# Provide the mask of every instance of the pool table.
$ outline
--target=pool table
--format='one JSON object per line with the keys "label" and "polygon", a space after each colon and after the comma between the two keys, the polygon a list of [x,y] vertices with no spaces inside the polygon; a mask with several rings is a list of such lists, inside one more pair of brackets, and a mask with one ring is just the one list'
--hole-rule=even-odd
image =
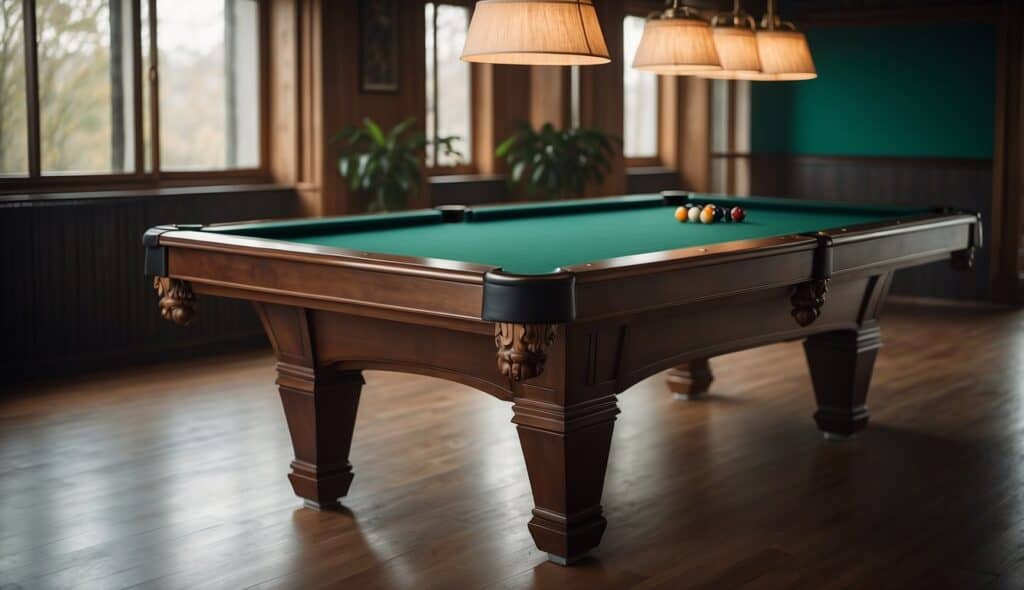
{"label": "pool table", "polygon": [[[153,277],[163,317],[187,325],[197,313],[196,293],[252,300],[276,354],[278,385],[295,453],[289,477],[295,492],[312,508],[336,507],[353,479],[349,454],[364,370],[394,370],[446,378],[511,402],[535,504],[529,528],[538,548],[562,565],[576,561],[599,543],[605,527],[601,496],[619,394],[647,376],[676,367],[670,378],[678,392],[697,393],[710,381],[706,358],[783,340],[803,339],[818,408],[813,418],[822,432],[837,439],[858,433],[868,424],[866,397],[880,338],[877,322],[894,270],[944,259],[960,270],[969,268],[981,240],[979,216],[965,212],[667,192],[663,194],[467,208],[458,206],[380,215],[214,225],[163,225],[146,231],[144,241],[147,274]],[[748,218],[741,223],[679,223],[673,216],[676,206],[691,202],[744,207]]]}

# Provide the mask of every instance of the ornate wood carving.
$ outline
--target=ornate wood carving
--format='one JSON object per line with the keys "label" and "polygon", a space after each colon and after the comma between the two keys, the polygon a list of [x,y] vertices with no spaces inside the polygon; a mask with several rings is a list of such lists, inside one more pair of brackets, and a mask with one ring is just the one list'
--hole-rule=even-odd
{"label": "ornate wood carving", "polygon": [[521,324],[504,322],[495,324],[495,342],[498,350],[497,361],[499,371],[511,381],[520,381],[536,377],[543,372],[549,347],[553,344],[556,334],[556,324]]}
{"label": "ornate wood carving", "polygon": [[154,288],[160,297],[159,305],[162,318],[183,326],[188,325],[194,319],[196,311],[196,299],[190,284],[186,281],[164,277],[154,277]]}
{"label": "ornate wood carving", "polygon": [[803,327],[810,326],[821,314],[821,308],[825,302],[826,294],[829,288],[830,279],[815,279],[799,285],[795,288],[790,300],[793,305],[792,314],[797,323]]}

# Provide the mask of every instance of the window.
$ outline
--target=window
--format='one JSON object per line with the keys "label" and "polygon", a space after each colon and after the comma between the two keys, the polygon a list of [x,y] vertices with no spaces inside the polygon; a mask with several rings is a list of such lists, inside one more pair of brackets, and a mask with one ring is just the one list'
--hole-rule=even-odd
{"label": "window", "polygon": [[26,74],[25,70],[22,7],[20,3],[4,0],[0,2],[0,177],[9,176],[24,176],[28,172],[27,149],[27,129],[25,96]]}
{"label": "window", "polygon": [[426,34],[426,134],[428,141],[440,137],[459,137],[452,145],[463,157],[459,160],[441,150],[437,154],[429,145],[426,154],[427,167],[450,167],[460,164],[470,164],[472,156],[472,89],[470,64],[461,61],[460,56],[466,38],[470,17],[469,7],[428,1],[425,8]]}
{"label": "window", "polygon": [[642,162],[641,160],[656,160],[658,155],[659,99],[658,75],[637,70],[631,67],[636,52],[644,29],[645,18],[635,16],[626,16],[623,21],[624,75],[624,126],[623,149],[627,162],[635,165],[647,163],[652,164],[657,162]]}
{"label": "window", "polygon": [[152,183],[163,177],[180,178],[180,172],[245,171],[258,172],[262,164],[260,57],[260,3],[256,0],[3,0],[0,4],[0,182],[10,183],[15,176],[21,186],[47,186],[80,181],[84,175],[98,184],[129,182]]}
{"label": "window", "polygon": [[160,162],[163,170],[202,170],[252,168],[259,166],[259,70],[258,5],[255,0],[237,0],[230,2],[203,0],[157,0],[157,35],[159,52]]}
{"label": "window", "polygon": [[711,190],[717,193],[744,195],[749,194],[750,176],[750,116],[751,108],[750,81],[711,80],[710,124]]}
{"label": "window", "polygon": [[123,173],[133,165],[134,125],[132,93],[134,72],[132,67],[130,26],[131,2],[124,0],[35,0],[38,83],[40,168],[43,175]]}

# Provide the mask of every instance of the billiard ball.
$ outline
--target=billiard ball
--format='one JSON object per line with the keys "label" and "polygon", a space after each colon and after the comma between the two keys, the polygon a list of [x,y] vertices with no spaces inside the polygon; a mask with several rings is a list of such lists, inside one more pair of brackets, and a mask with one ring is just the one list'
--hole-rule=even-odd
{"label": "billiard ball", "polygon": [[706,224],[710,224],[714,222],[715,218],[714,208],[708,206],[703,209],[700,213],[699,218],[701,222]]}
{"label": "billiard ball", "polygon": [[738,207],[733,207],[730,213],[732,220],[738,222],[742,222],[745,218],[745,212],[742,208],[737,206]]}
{"label": "billiard ball", "polygon": [[714,206],[713,213],[714,222],[718,222],[722,220],[725,215],[724,209],[720,207]]}
{"label": "billiard ball", "polygon": [[675,219],[680,222],[686,222],[688,219],[688,211],[686,207],[680,206],[675,210],[674,215]]}
{"label": "billiard ball", "polygon": [[688,217],[689,221],[695,223],[700,221],[701,210],[698,206],[693,206],[688,209]]}

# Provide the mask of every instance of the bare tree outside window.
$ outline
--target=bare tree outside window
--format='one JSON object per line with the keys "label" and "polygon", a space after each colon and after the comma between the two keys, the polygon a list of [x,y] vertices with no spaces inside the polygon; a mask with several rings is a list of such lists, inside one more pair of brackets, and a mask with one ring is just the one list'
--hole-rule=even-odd
{"label": "bare tree outside window", "polygon": [[[163,173],[239,170],[257,171],[261,167],[260,2],[256,0],[0,0],[0,181],[7,186],[25,177],[41,186],[68,186],[70,181],[54,177],[85,176],[96,182],[99,176],[117,177],[117,181],[158,180]],[[27,184],[22,180],[12,185],[19,189]]]}
{"label": "bare tree outside window", "polygon": [[124,172],[129,151],[134,142],[131,93],[133,84],[131,62],[125,63],[131,52],[125,51],[124,24],[122,19],[131,14],[130,0],[36,0],[36,41],[39,69],[40,162],[43,174]]}
{"label": "bare tree outside window", "polygon": [[159,50],[160,92],[160,161],[163,170],[207,170],[257,167],[259,163],[259,138],[258,3],[252,0],[157,0],[157,38]]}
{"label": "bare tree outside window", "polygon": [[21,3],[4,0],[0,0],[0,176],[23,176],[28,173],[27,146],[26,92],[25,88],[26,78],[24,55],[24,27]]}

